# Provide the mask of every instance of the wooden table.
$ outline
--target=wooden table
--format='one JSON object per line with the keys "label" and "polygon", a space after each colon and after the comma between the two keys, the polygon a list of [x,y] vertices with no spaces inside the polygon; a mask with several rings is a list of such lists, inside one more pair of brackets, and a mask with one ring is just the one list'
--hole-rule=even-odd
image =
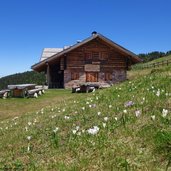
{"label": "wooden table", "polygon": [[19,84],[17,85],[8,85],[8,89],[11,90],[11,96],[14,97],[23,97],[27,96],[28,90],[35,89],[36,84]]}

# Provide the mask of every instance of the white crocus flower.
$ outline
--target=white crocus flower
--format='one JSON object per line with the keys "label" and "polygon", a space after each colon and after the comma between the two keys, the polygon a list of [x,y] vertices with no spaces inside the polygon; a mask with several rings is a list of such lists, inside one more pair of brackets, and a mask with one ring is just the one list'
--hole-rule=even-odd
{"label": "white crocus flower", "polygon": [[117,122],[118,118],[117,117],[114,118]]}
{"label": "white crocus flower", "polygon": [[94,135],[98,133],[99,131],[99,127],[95,126],[94,127],[87,130],[88,133],[92,135]]}
{"label": "white crocus flower", "polygon": [[125,113],[126,115],[127,111],[126,108],[124,111],[123,109],[123,113]]}
{"label": "white crocus flower", "polygon": [[25,131],[27,132],[28,131],[28,127],[25,127]]}
{"label": "white crocus flower", "polygon": [[68,116],[64,116],[64,120],[65,119],[67,120],[71,118]]}
{"label": "white crocus flower", "polygon": [[79,126],[76,126],[76,127],[77,132],[80,128]]}
{"label": "white crocus flower", "polygon": [[162,115],[165,119],[166,115],[167,117],[168,111],[167,109],[163,109],[162,114]]}
{"label": "white crocus flower", "polygon": [[102,123],[103,127],[105,128],[106,127],[106,123]]}
{"label": "white crocus flower", "polygon": [[56,128],[52,131],[55,133],[60,129],[58,127],[54,127]]}
{"label": "white crocus flower", "polygon": [[156,96],[158,96],[159,98],[160,94],[160,90],[158,90],[156,94]]}
{"label": "white crocus flower", "polygon": [[30,146],[28,144],[27,151],[28,152],[30,152]]}
{"label": "white crocus flower", "polygon": [[27,136],[27,140],[30,141],[31,140],[31,136]]}
{"label": "white crocus flower", "polygon": [[15,117],[11,120],[15,120],[19,118],[20,117]]}
{"label": "white crocus flower", "polygon": [[106,121],[107,122],[109,118],[108,117],[104,117],[104,121]]}
{"label": "white crocus flower", "polygon": [[101,115],[101,112],[98,112],[97,114],[98,116]]}
{"label": "white crocus flower", "polygon": [[34,119],[34,123],[37,123],[38,122],[37,119]]}
{"label": "white crocus flower", "polygon": [[72,133],[75,135],[77,131],[78,130],[72,130]]}
{"label": "white crocus flower", "polygon": [[151,118],[153,120],[155,120],[155,115],[152,115]]}
{"label": "white crocus flower", "polygon": [[33,124],[30,122],[28,122],[28,125],[31,126]]}
{"label": "white crocus flower", "polygon": [[44,109],[42,107],[41,112],[42,115],[44,113]]}
{"label": "white crocus flower", "polygon": [[141,111],[139,110],[135,111],[136,118],[137,116],[138,118],[141,114]]}

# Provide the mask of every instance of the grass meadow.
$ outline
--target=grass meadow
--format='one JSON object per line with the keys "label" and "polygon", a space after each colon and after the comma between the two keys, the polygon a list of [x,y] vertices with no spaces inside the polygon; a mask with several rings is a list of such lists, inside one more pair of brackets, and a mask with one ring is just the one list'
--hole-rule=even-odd
{"label": "grass meadow", "polygon": [[46,94],[36,99],[30,98],[29,99],[25,98],[9,98],[4,100],[0,98],[0,120],[9,118],[17,116],[19,116],[26,113],[35,112],[45,106],[52,106],[56,104],[58,102],[63,100],[64,99],[68,99],[72,97],[71,91],[59,89],[60,90],[52,90],[54,89],[46,91]]}
{"label": "grass meadow", "polygon": [[168,67],[151,70],[143,70],[129,71],[128,76],[129,80],[119,84],[114,85],[110,88],[96,91],[88,94],[71,94],[71,91],[55,90],[47,91],[45,95],[37,99],[12,99],[0,100],[0,170],[30,170],[43,171],[47,170],[72,171],[97,171],[113,170],[134,171],[142,170],[145,171],[162,171],[171,169],[171,69],[169,65]]}
{"label": "grass meadow", "polygon": [[167,61],[168,61],[170,65],[171,60],[170,62],[171,56],[171,55],[169,55],[164,57],[163,57],[150,61],[146,63],[139,63],[133,66],[132,69],[135,70],[139,70],[145,67],[144,66],[148,67],[147,66],[148,64],[148,66],[156,63],[155,68],[161,68],[162,66],[161,65],[159,66],[158,67],[157,63],[162,63],[163,61],[166,67]]}

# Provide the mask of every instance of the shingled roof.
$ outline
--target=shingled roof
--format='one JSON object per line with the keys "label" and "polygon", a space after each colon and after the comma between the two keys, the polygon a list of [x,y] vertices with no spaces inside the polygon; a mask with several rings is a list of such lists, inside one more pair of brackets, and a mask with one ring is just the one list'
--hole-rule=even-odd
{"label": "shingled roof", "polygon": [[[71,51],[91,41],[97,38],[98,38],[109,44],[110,46],[119,50],[124,54],[128,56],[129,56],[133,63],[137,63],[142,61],[141,60],[137,55],[132,52],[121,46],[109,39],[102,35],[102,34],[97,33],[95,34],[91,34],[93,35],[88,38],[78,43],[77,43],[74,45],[60,51],[59,51],[55,54],[53,54],[53,55],[49,57],[43,58],[45,60],[42,60],[38,63],[34,64],[31,68],[34,70],[38,71],[42,70],[39,68],[43,68],[47,65],[45,64],[53,61]],[[49,52],[47,56],[51,54]],[[58,49],[62,49],[60,48],[55,48]],[[48,47],[47,49],[49,49]],[[55,53],[55,50],[54,51]]]}
{"label": "shingled roof", "polygon": [[48,58],[64,50],[62,49],[64,48],[44,48],[42,54],[40,61],[46,60]]}

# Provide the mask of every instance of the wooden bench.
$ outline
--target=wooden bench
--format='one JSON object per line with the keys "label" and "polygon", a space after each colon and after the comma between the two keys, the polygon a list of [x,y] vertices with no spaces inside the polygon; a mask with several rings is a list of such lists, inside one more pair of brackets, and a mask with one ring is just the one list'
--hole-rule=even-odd
{"label": "wooden bench", "polygon": [[81,93],[79,92],[84,93],[94,92],[96,88],[97,90],[99,87],[99,85],[93,84],[82,84],[84,85],[77,86],[72,88],[72,93]]}
{"label": "wooden bench", "polygon": [[0,98],[6,99],[7,98],[10,96],[10,90],[1,90],[0,93]]}
{"label": "wooden bench", "polygon": [[72,93],[76,93],[80,92],[80,86],[76,86],[72,87]]}
{"label": "wooden bench", "polygon": [[36,98],[41,95],[45,93],[44,89],[42,88],[37,88],[29,90],[28,89],[27,96],[28,97],[32,97]]}

